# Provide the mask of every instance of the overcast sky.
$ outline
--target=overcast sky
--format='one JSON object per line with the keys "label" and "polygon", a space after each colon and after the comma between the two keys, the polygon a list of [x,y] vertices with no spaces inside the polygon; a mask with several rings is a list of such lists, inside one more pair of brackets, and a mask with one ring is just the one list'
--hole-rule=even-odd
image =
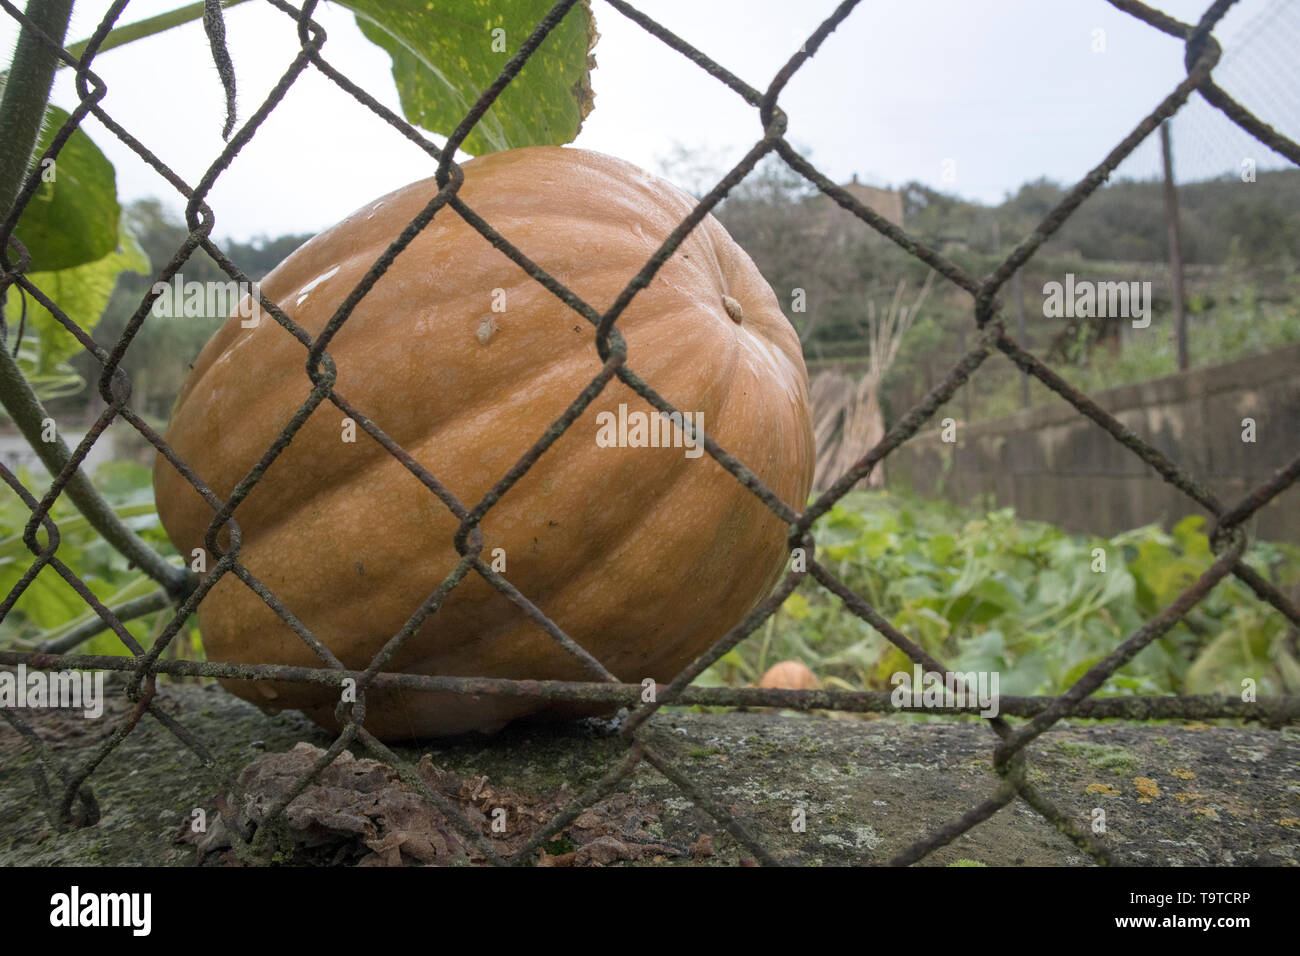
{"label": "overcast sky", "polygon": [[[912,179],[976,200],[995,203],[1021,183],[1042,176],[1069,183],[1083,175],[1184,77],[1182,44],[1098,0],[865,0],[791,83],[780,100],[790,119],[789,138],[832,178],[895,186]],[[319,230],[387,191],[432,174],[431,161],[313,69],[305,74],[215,187],[216,236],[239,238]],[[594,110],[575,144],[615,155],[657,172],[677,142],[730,165],[761,135],[758,114],[726,88],[598,0]],[[109,85],[104,108],[193,184],[221,149],[222,92],[199,23],[194,23],[101,55],[95,67]],[[763,88],[801,41],[835,6],[834,0],[642,0],[637,6],[756,87]],[[1227,49],[1218,80],[1279,129],[1299,136],[1296,2],[1241,0],[1215,32]],[[298,40],[291,20],[267,5],[251,1],[227,12],[227,31],[238,79],[241,121],[255,109],[295,55]],[[1180,179],[1226,171],[1250,155],[1264,168],[1286,165],[1283,159],[1230,133],[1218,113],[1200,103],[1174,131]],[[386,53],[364,40],[348,11],[325,2],[318,15],[329,36],[323,52],[331,62],[395,110],[397,99]],[[178,212],[183,205],[167,184],[92,119],[86,127],[116,165],[120,193],[126,198],[161,195]],[[108,3],[78,0],[70,40],[88,36]],[[1156,174],[1159,154],[1151,140],[1123,172],[1140,178]],[[1156,0],[1167,13],[1193,23],[1209,0]],[[181,0],[137,0],[120,22],[134,21],[178,6]],[[76,103],[73,85],[65,70],[56,85],[56,102],[70,109]],[[12,49],[14,30],[2,17],[2,49]],[[1093,52],[1098,30],[1104,31],[1105,52]],[[1235,39],[1249,55],[1233,58]]]}

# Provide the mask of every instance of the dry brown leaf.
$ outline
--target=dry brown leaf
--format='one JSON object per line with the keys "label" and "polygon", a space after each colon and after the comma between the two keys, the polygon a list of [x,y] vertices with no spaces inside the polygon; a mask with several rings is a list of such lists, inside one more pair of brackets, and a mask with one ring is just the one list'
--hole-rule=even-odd
{"label": "dry brown leaf", "polygon": [[[461,823],[455,823],[387,765],[373,759],[358,759],[345,751],[288,805],[283,817],[283,832],[292,845],[275,848],[297,864],[385,866],[416,865],[448,865],[459,862],[485,863],[487,857],[469,835],[476,832],[503,858],[515,853],[539,827],[550,821],[569,801],[565,788],[553,796],[541,798],[489,785],[485,776],[466,780],[436,767],[426,753],[414,768],[423,784],[454,806]],[[556,856],[539,849],[538,866],[585,866],[684,854],[686,849],[656,842],[649,838],[659,820],[660,806],[634,794],[618,793],[587,809],[563,833],[577,849]],[[261,754],[238,774],[239,798],[223,797],[239,809],[251,832],[265,821],[270,808],[310,770],[325,751],[302,742],[287,752]],[[235,865],[227,834],[214,840],[214,830],[185,840],[200,845],[200,855]],[[504,810],[510,825],[506,834],[492,834],[490,824],[495,810]]]}

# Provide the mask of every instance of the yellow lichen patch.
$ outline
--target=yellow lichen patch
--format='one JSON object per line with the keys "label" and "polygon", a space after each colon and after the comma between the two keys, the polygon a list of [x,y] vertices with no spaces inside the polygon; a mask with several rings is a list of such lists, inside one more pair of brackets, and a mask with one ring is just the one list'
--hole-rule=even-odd
{"label": "yellow lichen patch", "polygon": [[1202,730],[1211,729],[1211,725],[1203,722],[1194,723],[1185,725],[1183,729],[1190,730]]}
{"label": "yellow lichen patch", "polygon": [[1170,773],[1177,778],[1185,780],[1189,780],[1194,778],[1195,774],[1191,771],[1185,768],[1174,768]]}
{"label": "yellow lichen patch", "polygon": [[1185,804],[1189,801],[1194,800],[1203,799],[1205,795],[1197,793],[1180,793],[1178,794],[1174,794],[1174,798],[1180,802]]}
{"label": "yellow lichen patch", "polygon": [[1191,811],[1195,814],[1202,816],[1210,820],[1218,820],[1219,816],[1217,812],[1210,808],[1195,808]]}
{"label": "yellow lichen patch", "polygon": [[1093,782],[1085,787],[1085,793],[1092,794],[1118,795],[1122,792],[1116,788],[1106,784],[1098,783]]}
{"label": "yellow lichen patch", "polygon": [[1150,778],[1140,777],[1135,777],[1134,783],[1139,793],[1147,799],[1160,797],[1160,791],[1156,782]]}
{"label": "yellow lichen patch", "polygon": [[1294,829],[1300,829],[1300,817],[1284,817],[1277,821],[1279,825]]}

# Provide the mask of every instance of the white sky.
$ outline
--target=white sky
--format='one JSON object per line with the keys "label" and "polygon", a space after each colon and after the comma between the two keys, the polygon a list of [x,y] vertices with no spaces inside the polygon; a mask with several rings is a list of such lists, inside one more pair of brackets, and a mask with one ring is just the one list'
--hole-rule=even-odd
{"label": "white sky", "polygon": [[[837,182],[857,173],[864,181],[895,186],[912,179],[979,201],[996,202],[1023,182],[1043,175],[1066,183],[1080,178],[1184,76],[1181,44],[1098,0],[865,0],[789,85],[780,102],[790,117],[789,138]],[[309,69],[221,179],[209,199],[218,216],[215,236],[239,238],[319,230],[387,191],[432,173],[430,160],[317,72]],[[656,171],[678,142],[731,164],[761,135],[758,112],[676,53],[597,0],[596,105],[575,145],[610,153]],[[109,86],[104,108],[193,184],[221,149],[222,92],[198,22],[103,54],[95,66]],[[763,88],[801,41],[835,6],[834,0],[641,0],[638,7],[756,87]],[[238,78],[240,121],[252,113],[295,55],[298,40],[291,20],[271,7],[253,1],[227,11],[227,32]],[[1296,75],[1261,68],[1257,49],[1233,62],[1233,38],[1281,0],[1241,0],[1215,32],[1227,48],[1218,80],[1281,130],[1300,136]],[[324,56],[394,110],[397,100],[387,55],[363,38],[348,11],[325,2],[316,16],[328,33]],[[1180,169],[1238,163],[1240,155],[1253,156],[1263,168],[1285,165],[1280,157],[1225,133],[1226,122],[1202,103],[1187,119],[1189,145],[1175,155]],[[93,119],[87,130],[115,163],[122,197],[162,196],[178,212],[183,205],[170,187]],[[88,37],[107,2],[79,0],[69,40]],[[118,22],[130,22],[179,6],[182,0],[136,0]],[[1155,174],[1159,156],[1150,140],[1121,172],[1140,177]],[[1157,7],[1193,23],[1209,0],[1156,0]],[[76,104],[74,87],[66,70],[56,84],[55,101],[67,109]],[[0,49],[11,50],[15,30],[7,17],[0,17]],[[1091,51],[1097,29],[1105,31],[1105,53]],[[945,159],[954,161],[955,182],[941,180]],[[1278,19],[1293,28],[1297,18],[1287,11]]]}

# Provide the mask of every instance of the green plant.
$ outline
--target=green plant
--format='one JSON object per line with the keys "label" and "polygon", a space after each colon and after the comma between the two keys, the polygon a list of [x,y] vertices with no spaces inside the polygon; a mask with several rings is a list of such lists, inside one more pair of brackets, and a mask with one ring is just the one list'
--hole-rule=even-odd
{"label": "green plant", "polygon": [[[103,604],[113,608],[157,594],[159,587],[106,542],[66,498],[58,498],[49,513],[59,532],[58,559],[69,566]],[[31,648],[42,641],[57,641],[74,630],[101,620],[82,598],[53,568],[47,566],[34,578],[4,621],[4,638],[0,645],[9,648]],[[112,462],[100,466],[93,477],[117,517],[153,547],[175,558],[155,512],[149,470],[136,463]],[[0,594],[8,594],[33,563],[33,556],[23,538],[31,513],[16,494],[0,495]],[[144,646],[174,614],[174,609],[165,606],[125,623],[127,630]],[[85,653],[114,655],[128,653],[118,635],[105,630],[78,648]],[[185,656],[198,656],[197,630],[192,627],[176,640],[175,651]],[[40,481],[23,469],[18,476],[26,487],[39,487]],[[37,531],[37,542],[46,543],[45,529]]]}
{"label": "green plant", "polygon": [[[819,558],[893,624],[956,671],[993,670],[1000,672],[1000,692],[1009,695],[1058,694],[1172,600],[1212,563],[1201,516],[1186,517],[1169,533],[1151,525],[1103,539],[1071,535],[1045,523],[1017,520],[1009,509],[988,514],[881,492],[851,494],[833,508],[815,528]],[[1232,576],[1218,585],[1186,618],[1107,681],[1101,694],[1240,694],[1244,677],[1255,679],[1259,694],[1293,693],[1300,684],[1300,669],[1283,619]],[[767,660],[796,659],[808,664],[829,687],[886,690],[891,673],[911,670],[911,661],[821,587],[807,580],[769,621],[762,635],[730,653],[706,675],[711,683],[754,683]],[[1257,541],[1247,555],[1246,561],[1280,586],[1291,587],[1300,579],[1300,548]],[[1106,553],[1106,571],[1095,571],[1097,547]]]}

